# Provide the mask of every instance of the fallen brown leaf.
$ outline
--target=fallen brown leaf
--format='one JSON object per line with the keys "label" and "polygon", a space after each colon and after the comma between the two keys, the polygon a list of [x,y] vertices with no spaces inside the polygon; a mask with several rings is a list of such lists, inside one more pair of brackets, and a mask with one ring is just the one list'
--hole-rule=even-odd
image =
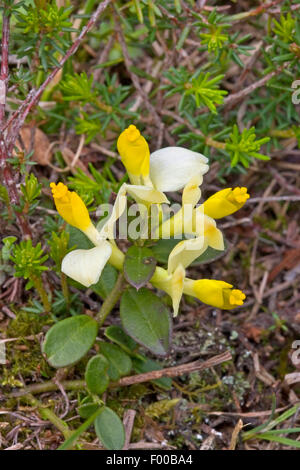
{"label": "fallen brown leaf", "polygon": [[284,255],[283,259],[280,263],[276,265],[270,273],[268,278],[268,282],[272,282],[273,279],[284,269],[289,269],[289,270],[296,266],[300,261],[300,248],[296,248],[296,249],[287,250]]}
{"label": "fallen brown leaf", "polygon": [[242,328],[243,332],[248,339],[251,339],[258,343],[260,342],[261,336],[264,330],[261,328],[254,325],[250,323],[245,323]]}
{"label": "fallen brown leaf", "polygon": [[[53,154],[50,148],[50,142],[48,138],[45,133],[38,128],[34,128],[29,126],[24,126],[20,132],[20,136],[25,147],[26,152],[29,153],[32,149],[32,142],[33,144],[33,154],[32,159],[38,163],[38,164],[46,166],[51,162]],[[19,140],[18,140],[16,144],[17,148],[21,152],[25,151]]]}

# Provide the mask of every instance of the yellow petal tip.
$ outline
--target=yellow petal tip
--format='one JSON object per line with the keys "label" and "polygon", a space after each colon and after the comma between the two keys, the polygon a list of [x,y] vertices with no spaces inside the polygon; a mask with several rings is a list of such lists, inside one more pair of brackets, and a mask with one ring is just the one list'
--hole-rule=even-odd
{"label": "yellow petal tip", "polygon": [[247,188],[245,187],[237,187],[232,190],[231,194],[229,194],[228,199],[232,202],[236,202],[239,204],[244,204],[250,196],[247,191]]}
{"label": "yellow petal tip", "polygon": [[129,174],[137,177],[141,176],[145,177],[149,175],[150,157],[150,153],[148,144],[135,125],[132,124],[122,132],[119,137],[117,142],[117,146],[121,159]]}
{"label": "yellow petal tip", "polygon": [[53,197],[57,199],[61,199],[61,198],[65,197],[68,192],[68,187],[61,182],[60,182],[56,185],[53,181],[52,183],[51,181],[50,186],[52,190]]}
{"label": "yellow petal tip", "polygon": [[138,139],[140,135],[140,131],[137,129],[135,125],[131,125],[123,132],[125,132],[127,137],[130,142],[133,142]]}
{"label": "yellow petal tip", "polygon": [[246,296],[242,291],[237,289],[233,289],[229,297],[229,301],[230,305],[235,306],[239,306],[243,305]]}

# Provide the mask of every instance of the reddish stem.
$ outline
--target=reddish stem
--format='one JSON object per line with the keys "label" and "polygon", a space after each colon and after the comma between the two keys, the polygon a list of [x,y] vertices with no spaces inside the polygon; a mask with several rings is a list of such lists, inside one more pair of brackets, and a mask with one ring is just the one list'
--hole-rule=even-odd
{"label": "reddish stem", "polygon": [[8,75],[9,71],[8,66],[8,48],[9,44],[10,24],[10,16],[3,15],[2,36],[2,56],[0,76],[0,126],[5,116],[6,94]]}
{"label": "reddish stem", "polygon": [[[17,190],[15,181],[12,174],[11,167],[7,161],[7,151],[5,143],[2,137],[0,137],[0,170],[2,173],[4,182],[6,186],[9,196],[10,204],[15,205],[19,205],[20,200],[19,199],[19,195]],[[22,213],[16,212],[16,216],[22,233],[25,238],[32,237],[31,230],[27,220]]]}
{"label": "reddish stem", "polygon": [[[0,75],[0,125],[4,121],[5,115],[6,95],[9,71],[8,60],[9,48],[10,26],[10,15],[3,14],[2,33],[2,48],[1,52],[2,57]],[[14,205],[18,205],[20,201],[19,196],[13,176],[11,168],[7,161],[8,155],[7,149],[3,137],[3,133],[0,134],[0,168],[4,182],[7,188],[10,204]],[[25,217],[17,211],[16,216],[23,235],[25,237],[31,237],[31,231],[28,223]]]}

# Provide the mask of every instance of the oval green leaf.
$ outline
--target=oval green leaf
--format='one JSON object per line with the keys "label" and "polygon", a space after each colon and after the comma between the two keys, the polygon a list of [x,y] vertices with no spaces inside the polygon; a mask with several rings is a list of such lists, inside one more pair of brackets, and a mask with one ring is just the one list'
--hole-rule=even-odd
{"label": "oval green leaf", "polygon": [[154,273],[156,265],[156,261],[150,249],[145,247],[131,246],[128,250],[125,257],[124,264],[124,275],[127,281],[134,287],[138,290],[143,286],[150,280]]}
{"label": "oval green leaf", "polygon": [[108,371],[110,365],[106,357],[101,354],[99,354],[90,359],[87,365],[85,373],[85,380],[88,388],[91,393],[99,395],[102,395],[107,388],[109,384],[109,380]]}
{"label": "oval green leaf", "polygon": [[95,429],[97,436],[104,446],[109,450],[120,450],[123,448],[125,441],[125,434],[124,427],[122,422],[118,416],[114,411],[107,407],[103,407],[102,411],[96,418],[94,423]]}
{"label": "oval green leaf", "polygon": [[161,300],[153,293],[150,290],[143,288],[138,291],[130,288],[122,296],[120,308],[120,313],[122,324],[125,330],[134,340],[148,349],[156,355],[166,355],[169,349],[172,326],[171,318],[169,314],[168,310]]}
{"label": "oval green leaf", "polygon": [[110,325],[112,326],[107,327],[105,331],[105,336],[112,341],[118,345],[126,352],[130,354],[132,354],[137,347],[137,345],[135,341],[129,336],[125,333],[121,327],[114,325]]}
{"label": "oval green leaf", "polygon": [[94,344],[98,329],[98,325],[96,321],[87,315],[80,315],[65,319],[54,325],[47,333],[42,348],[42,352],[45,354],[50,365],[57,368],[63,367],[74,364],[82,358]]}
{"label": "oval green leaf", "polygon": [[100,345],[101,352],[105,357],[108,362],[109,366],[107,372],[110,378],[115,381],[121,377],[129,374],[132,368],[132,362],[129,356],[117,346],[109,343],[101,342]]}
{"label": "oval green leaf", "polygon": [[95,413],[99,406],[97,403],[87,403],[78,407],[78,413],[82,419],[87,419]]}
{"label": "oval green leaf", "polygon": [[94,414],[99,407],[99,404],[95,403],[90,395],[86,396],[86,398],[85,396],[78,407],[78,413],[83,419],[87,419]]}

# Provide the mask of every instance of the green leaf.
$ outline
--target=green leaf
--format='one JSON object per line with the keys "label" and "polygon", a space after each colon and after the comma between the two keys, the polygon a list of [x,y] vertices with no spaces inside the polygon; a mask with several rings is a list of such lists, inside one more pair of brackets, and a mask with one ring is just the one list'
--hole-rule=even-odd
{"label": "green leaf", "polygon": [[127,281],[134,287],[138,290],[143,286],[150,280],[154,273],[156,265],[156,261],[150,249],[145,247],[131,246],[128,250],[125,257],[124,266],[124,275]]}
{"label": "green leaf", "polygon": [[65,319],[54,325],[47,333],[42,348],[42,352],[47,355],[47,359],[51,366],[58,368],[67,366],[75,363],[83,357],[93,345],[98,331],[98,325],[96,321],[87,315],[80,315]]}
{"label": "green leaf", "polygon": [[114,411],[107,407],[103,407],[102,411],[96,418],[94,424],[96,433],[98,437],[105,447],[109,450],[120,450],[123,448],[125,441],[125,434],[124,427],[119,417]]}
{"label": "green leaf", "polygon": [[107,388],[110,382],[108,374],[109,364],[108,360],[101,353],[91,358],[88,363],[86,368],[85,375],[85,380],[88,388],[91,393],[99,395],[102,395]]}
{"label": "green leaf", "polygon": [[196,259],[191,265],[192,266],[196,266],[214,261],[220,258],[227,252],[228,247],[228,243],[224,238],[224,241],[225,249],[221,251],[222,250],[216,250],[211,247],[208,247],[205,252]]}
{"label": "green leaf", "polygon": [[289,447],[300,449],[300,443],[299,441],[290,439],[285,437],[277,436],[273,434],[271,432],[269,433],[263,433],[258,435],[258,436],[260,439],[264,439],[270,441],[276,442],[286,446],[291,446]]}
{"label": "green leaf", "polygon": [[143,23],[143,15],[141,6],[139,0],[133,0],[133,4],[135,8],[138,19],[141,24]]}
{"label": "green leaf", "polygon": [[152,292],[144,288],[137,291],[130,287],[123,295],[121,299],[120,313],[122,324],[125,330],[132,338],[155,354],[160,355],[166,355],[169,349],[172,326],[171,319],[168,310],[160,299]]}
{"label": "green leaf", "polygon": [[191,28],[191,26],[185,26],[185,27],[182,32],[180,36],[175,49],[178,51],[183,48],[184,43],[188,36],[190,32]]}
{"label": "green leaf", "polygon": [[95,420],[96,417],[102,412],[102,408],[99,408],[98,405],[93,414],[91,414],[85,422],[78,428],[73,433],[69,438],[65,440],[65,442],[57,449],[60,450],[66,450],[70,449],[74,445],[76,441],[80,436],[80,435],[88,429]]}
{"label": "green leaf", "polygon": [[99,280],[95,285],[91,286],[91,289],[101,297],[104,299],[109,295],[115,284],[117,280],[118,274],[117,270],[111,265],[107,263],[104,268],[102,272]]}
{"label": "green leaf", "polygon": [[[156,370],[161,370],[162,366],[158,363],[157,362],[147,358],[142,359],[144,360],[138,358],[134,358],[133,361],[133,368],[135,372],[139,374],[144,373],[150,372]],[[155,383],[157,385],[166,390],[170,390],[172,387],[172,379],[167,377],[161,377],[163,378],[152,380],[151,382]]]}
{"label": "green leaf", "polygon": [[269,431],[266,433],[261,433],[264,434],[276,435],[287,434],[295,434],[295,433],[299,434],[300,432],[300,427],[296,427],[294,428],[283,428]]}
{"label": "green leaf", "polygon": [[9,198],[7,190],[5,186],[1,184],[0,185],[0,200],[1,200],[8,204],[9,202]]}
{"label": "green leaf", "polygon": [[105,357],[108,362],[109,366],[107,373],[112,380],[116,381],[122,376],[128,375],[132,368],[132,362],[129,356],[117,346],[106,342],[100,342],[100,348],[102,353]]}
{"label": "green leaf", "polygon": [[78,229],[72,226],[68,225],[67,224],[66,231],[70,234],[68,247],[71,248],[75,247],[81,249],[89,249],[94,247],[94,246],[90,240]]}
{"label": "green leaf", "polygon": [[110,325],[112,326],[107,327],[105,331],[105,336],[112,341],[120,346],[123,350],[129,354],[133,354],[132,353],[137,347],[137,343],[129,336],[125,333],[121,327],[114,325]]}
{"label": "green leaf", "polygon": [[181,240],[176,239],[160,239],[152,248],[152,250],[153,254],[159,263],[165,264],[169,261],[168,260],[169,255],[172,250]]}
{"label": "green leaf", "polygon": [[78,407],[78,412],[81,418],[86,419],[88,418],[96,412],[99,406],[97,403],[93,403],[91,402],[89,403],[85,403]]}
{"label": "green leaf", "polygon": [[[155,257],[159,263],[167,264],[169,255],[172,250],[181,240],[175,239],[161,239],[152,247],[152,251]],[[208,247],[204,253],[195,260],[192,264],[192,266],[198,266],[198,265],[214,261],[218,259],[223,256],[226,252],[228,248],[228,243],[225,239],[225,251],[216,250],[210,247]]]}

